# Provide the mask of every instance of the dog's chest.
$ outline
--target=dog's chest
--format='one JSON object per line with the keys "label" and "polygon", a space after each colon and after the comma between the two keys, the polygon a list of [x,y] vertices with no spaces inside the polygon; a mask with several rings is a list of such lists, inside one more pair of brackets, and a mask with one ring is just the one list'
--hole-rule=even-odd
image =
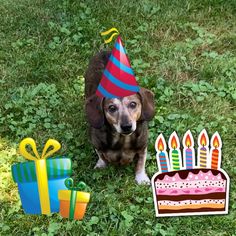
{"label": "dog's chest", "polygon": [[109,162],[118,163],[123,165],[132,162],[137,152],[136,151],[133,147],[132,149],[132,145],[135,141],[133,137],[131,136],[124,136],[116,135],[111,138],[110,148],[104,152],[104,155],[107,161]]}

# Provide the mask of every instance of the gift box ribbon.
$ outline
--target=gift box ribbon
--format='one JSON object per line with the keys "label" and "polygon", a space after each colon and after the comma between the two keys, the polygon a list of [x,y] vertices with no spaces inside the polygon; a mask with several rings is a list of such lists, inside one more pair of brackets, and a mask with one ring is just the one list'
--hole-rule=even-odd
{"label": "gift box ribbon", "polygon": [[[35,140],[31,138],[26,138],[21,141],[21,142],[19,146],[19,150],[21,155],[27,159],[35,162],[35,167],[37,179],[38,188],[40,203],[41,210],[42,214],[49,214],[50,212],[50,202],[49,198],[48,179],[47,174],[46,159],[51,156],[61,148],[61,145],[57,140],[51,139],[48,140],[45,145],[41,156],[39,155],[37,150]],[[31,146],[34,156],[26,150],[27,145]],[[52,147],[51,151],[48,149]]]}
{"label": "gift box ribbon", "polygon": [[72,178],[67,178],[65,181],[65,186],[69,189],[67,190],[71,190],[70,201],[69,218],[70,220],[74,219],[74,216],[76,204],[77,195],[77,191],[82,191],[86,188],[86,184],[85,183],[81,181],[75,186],[74,187],[74,182]]}

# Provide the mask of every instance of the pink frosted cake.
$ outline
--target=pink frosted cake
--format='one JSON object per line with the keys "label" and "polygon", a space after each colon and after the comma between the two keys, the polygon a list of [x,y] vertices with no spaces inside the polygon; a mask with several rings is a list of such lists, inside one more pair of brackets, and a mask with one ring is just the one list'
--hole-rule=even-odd
{"label": "pink frosted cake", "polygon": [[222,171],[210,169],[192,169],[190,170],[185,170],[175,171],[158,174],[154,179],[155,188],[156,196],[156,201],[159,214],[177,213],[202,212],[226,212],[226,201],[227,183],[227,179],[225,175]]}

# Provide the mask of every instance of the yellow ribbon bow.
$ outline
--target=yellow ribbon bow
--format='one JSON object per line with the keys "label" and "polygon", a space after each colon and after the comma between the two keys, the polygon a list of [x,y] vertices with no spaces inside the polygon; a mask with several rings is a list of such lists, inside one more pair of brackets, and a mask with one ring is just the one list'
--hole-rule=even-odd
{"label": "yellow ribbon bow", "polygon": [[104,32],[101,32],[101,35],[104,36],[105,36],[113,32],[114,32],[110,37],[109,39],[105,40],[104,40],[106,44],[112,41],[113,37],[119,34],[119,32],[116,28],[112,28]]}
{"label": "yellow ribbon bow", "polygon": [[[53,139],[49,139],[46,143],[43,150],[41,157],[38,153],[36,146],[35,140],[31,138],[25,138],[20,142],[19,149],[20,154],[23,156],[27,159],[33,161],[35,161],[36,174],[37,178],[38,189],[40,202],[41,210],[42,214],[49,214],[50,212],[50,202],[49,198],[48,181],[46,163],[46,159],[56,152],[61,148],[61,144],[58,141]],[[27,151],[26,148],[27,145],[31,146],[33,152],[35,156],[34,156]],[[50,147],[54,148],[50,150],[49,149]]]}

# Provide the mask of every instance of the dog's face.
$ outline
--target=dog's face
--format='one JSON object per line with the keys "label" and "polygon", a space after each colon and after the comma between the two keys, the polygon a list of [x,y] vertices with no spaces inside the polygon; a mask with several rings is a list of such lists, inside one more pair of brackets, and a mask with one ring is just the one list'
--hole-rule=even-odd
{"label": "dog's face", "polygon": [[114,99],[100,98],[95,94],[90,97],[86,100],[86,112],[87,118],[91,126],[98,129],[104,125],[106,119],[107,121],[114,129],[117,132],[125,135],[130,134],[136,130],[137,121],[145,120],[148,121],[152,119],[154,115],[155,111],[154,104],[154,95],[151,91],[144,88],[141,88],[139,92],[136,94],[122,98],[112,98]]}
{"label": "dog's face", "polygon": [[128,135],[135,131],[136,129],[136,122],[140,119],[141,115],[142,107],[140,96],[138,94],[134,94],[136,95],[133,95],[122,98],[105,99],[103,103],[103,106],[104,114],[108,122],[116,131],[117,132],[124,135]]}

